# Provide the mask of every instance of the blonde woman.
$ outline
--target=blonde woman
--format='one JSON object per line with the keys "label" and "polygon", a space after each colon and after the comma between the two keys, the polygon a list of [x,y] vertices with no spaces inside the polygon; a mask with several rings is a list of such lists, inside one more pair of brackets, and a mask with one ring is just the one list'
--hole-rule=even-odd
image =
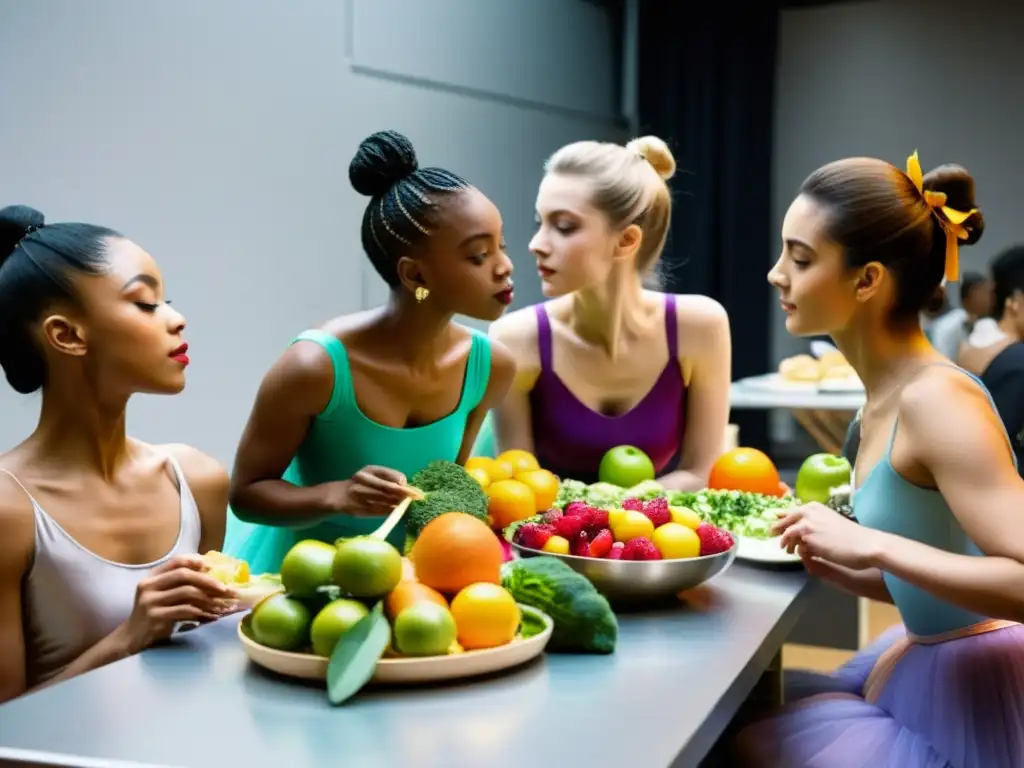
{"label": "blonde woman", "polygon": [[677,164],[663,140],[644,136],[624,146],[591,141],[576,142],[560,149],[547,161],[536,204],[538,229],[530,244],[548,301],[510,314],[494,323],[490,334],[512,351],[517,363],[517,377],[510,393],[495,414],[498,449],[520,448],[534,452],[543,465],[561,476],[594,482],[603,455],[614,446],[629,444],[642,449],[651,459],[662,482],[673,489],[703,488],[712,464],[721,452],[729,409],[728,396],[731,368],[731,344],[727,314],[717,302],[704,296],[667,294],[644,287],[657,270],[669,230],[672,198],[667,183]]}

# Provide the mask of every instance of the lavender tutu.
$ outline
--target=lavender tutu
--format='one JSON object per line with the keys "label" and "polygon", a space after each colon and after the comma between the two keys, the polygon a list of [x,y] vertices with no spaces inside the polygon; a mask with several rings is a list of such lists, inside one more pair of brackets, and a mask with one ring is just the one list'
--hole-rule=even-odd
{"label": "lavender tutu", "polygon": [[829,677],[831,690],[789,703],[772,716],[748,727],[739,735],[740,764],[791,768],[1020,768],[1024,765],[1024,625],[990,621],[944,636],[911,640],[902,627],[894,627]]}

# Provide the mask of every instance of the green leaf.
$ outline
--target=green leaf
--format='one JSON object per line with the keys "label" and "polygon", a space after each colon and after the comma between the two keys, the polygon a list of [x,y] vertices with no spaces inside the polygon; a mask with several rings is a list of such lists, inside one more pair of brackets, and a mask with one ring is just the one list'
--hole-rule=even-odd
{"label": "green leaf", "polygon": [[383,612],[383,602],[378,602],[369,613],[344,633],[332,652],[327,671],[327,691],[330,702],[335,705],[341,704],[357,693],[373,676],[377,663],[386,651],[391,637],[390,626]]}
{"label": "green leaf", "polygon": [[519,634],[524,640],[542,634],[547,627],[547,623],[539,614],[526,610],[522,610],[521,622],[519,630]]}

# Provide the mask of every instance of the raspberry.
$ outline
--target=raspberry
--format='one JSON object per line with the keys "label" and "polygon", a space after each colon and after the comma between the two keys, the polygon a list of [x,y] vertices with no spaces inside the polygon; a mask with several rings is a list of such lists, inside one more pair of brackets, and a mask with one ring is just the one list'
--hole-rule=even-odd
{"label": "raspberry", "polygon": [[607,559],[616,560],[622,559],[622,555],[625,545],[621,542],[615,542],[612,546],[607,556]]}
{"label": "raspberry", "polygon": [[701,523],[696,530],[696,532],[701,541],[700,556],[718,554],[730,550],[734,545],[734,540],[731,534],[708,523]]}
{"label": "raspberry", "polygon": [[586,513],[590,508],[588,504],[582,501],[572,501],[564,509],[564,516],[574,516],[581,513]]}
{"label": "raspberry", "polygon": [[627,542],[622,553],[621,559],[626,560],[634,560],[643,561],[658,560],[662,559],[660,553],[650,539],[646,537],[636,537]]}
{"label": "raspberry", "polygon": [[612,532],[606,528],[598,533],[589,544],[589,549],[588,553],[590,557],[602,558],[608,555],[614,543]]}
{"label": "raspberry", "polygon": [[590,514],[590,528],[597,532],[598,532],[609,527],[609,514],[607,510],[599,509],[591,509]]}
{"label": "raspberry", "polygon": [[570,555],[585,557],[589,556],[589,547],[590,545],[585,532],[581,530],[574,539],[571,540],[570,545]]}
{"label": "raspberry", "polygon": [[643,512],[644,510],[644,504],[641,500],[634,498],[628,498],[622,503],[622,508],[626,510],[638,511]]}
{"label": "raspberry", "polygon": [[562,517],[556,520],[551,524],[556,534],[569,541],[573,542],[586,526],[587,521],[584,517],[563,515]]}
{"label": "raspberry", "polygon": [[529,523],[520,527],[516,533],[516,540],[519,545],[530,549],[541,550],[548,540],[555,533],[555,529],[550,525],[534,523]]}
{"label": "raspberry", "polygon": [[541,522],[545,524],[552,524],[556,520],[563,516],[562,511],[556,508],[554,508],[542,514]]}
{"label": "raspberry", "polygon": [[652,522],[656,528],[671,521],[671,515],[666,497],[660,497],[648,501],[644,506],[643,512]]}

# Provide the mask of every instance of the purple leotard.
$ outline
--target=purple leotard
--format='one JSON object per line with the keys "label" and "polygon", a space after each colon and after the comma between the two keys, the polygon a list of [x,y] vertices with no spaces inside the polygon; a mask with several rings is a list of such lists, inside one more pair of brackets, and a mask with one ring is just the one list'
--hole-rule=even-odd
{"label": "purple leotard", "polygon": [[675,295],[666,295],[665,318],[669,360],[650,391],[633,409],[619,416],[607,416],[592,410],[579,401],[554,372],[552,362],[552,333],[549,318],[544,304],[536,305],[540,362],[540,375],[530,394],[534,448],[540,463],[561,477],[596,482],[600,461],[607,450],[620,445],[634,445],[648,454],[660,475],[675,469],[685,429],[686,387],[677,357],[677,328]]}

